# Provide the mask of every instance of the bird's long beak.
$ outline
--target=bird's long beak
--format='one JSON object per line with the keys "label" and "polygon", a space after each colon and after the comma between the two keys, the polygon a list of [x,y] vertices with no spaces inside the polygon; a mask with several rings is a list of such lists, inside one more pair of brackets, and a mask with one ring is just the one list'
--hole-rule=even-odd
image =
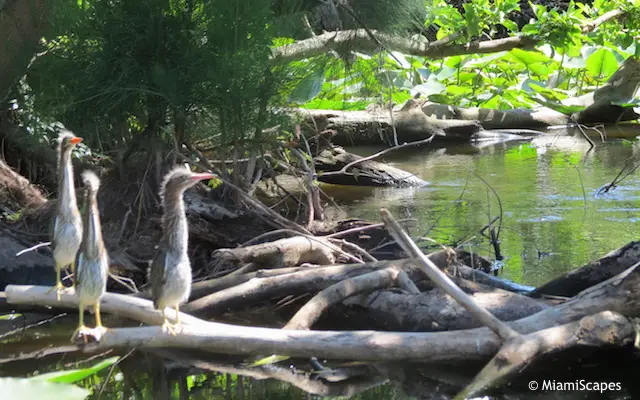
{"label": "bird's long beak", "polygon": [[75,145],[82,142],[83,140],[83,138],[79,137],[74,137],[70,139],[70,143],[74,144]]}
{"label": "bird's long beak", "polygon": [[198,173],[192,175],[191,179],[197,181],[208,179],[212,179],[216,177],[216,175],[211,173]]}

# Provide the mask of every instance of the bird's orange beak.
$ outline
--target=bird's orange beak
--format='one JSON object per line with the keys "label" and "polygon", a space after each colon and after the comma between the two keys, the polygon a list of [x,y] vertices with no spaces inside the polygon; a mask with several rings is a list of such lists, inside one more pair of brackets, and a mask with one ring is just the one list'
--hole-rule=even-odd
{"label": "bird's orange beak", "polygon": [[198,173],[192,175],[191,179],[194,180],[198,181],[208,179],[212,179],[216,177],[216,175],[211,173]]}
{"label": "bird's orange beak", "polygon": [[82,142],[83,140],[83,138],[79,137],[74,137],[70,139],[70,143],[74,144],[75,145]]}

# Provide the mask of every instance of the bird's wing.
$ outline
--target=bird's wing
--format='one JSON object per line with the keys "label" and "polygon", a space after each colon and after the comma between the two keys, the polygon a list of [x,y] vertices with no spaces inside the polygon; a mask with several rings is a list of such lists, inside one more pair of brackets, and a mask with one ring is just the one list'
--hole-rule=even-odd
{"label": "bird's wing", "polygon": [[161,245],[157,250],[151,265],[149,279],[151,283],[152,295],[154,300],[154,304],[157,308],[157,300],[162,297],[163,287],[167,279],[166,273],[167,269],[166,266],[168,253],[162,249]]}

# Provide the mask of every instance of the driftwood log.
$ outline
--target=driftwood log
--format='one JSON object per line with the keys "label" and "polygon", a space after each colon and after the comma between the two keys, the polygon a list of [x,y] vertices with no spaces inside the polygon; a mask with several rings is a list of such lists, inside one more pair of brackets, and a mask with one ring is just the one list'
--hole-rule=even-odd
{"label": "driftwood log", "polygon": [[339,145],[378,144],[385,144],[389,145],[420,141],[435,135],[437,140],[444,137],[461,139],[469,137],[483,128],[476,121],[454,120],[443,120],[430,117],[420,110],[418,103],[410,101],[402,110],[391,113],[387,111],[341,111],[319,110],[301,110],[300,113],[307,118],[305,125],[306,131],[315,132],[331,129],[338,133],[332,138],[332,142]]}
{"label": "driftwood log", "polygon": [[[244,327],[204,321],[183,313],[180,318],[184,325],[182,332],[175,337],[161,330],[162,316],[160,311],[154,309],[150,301],[107,292],[101,306],[102,311],[157,326],[137,328],[112,328],[99,343],[85,347],[91,351],[116,347],[160,348],[164,347],[191,348],[231,354],[280,354],[299,357],[314,357],[377,361],[390,360],[457,361],[485,359],[493,356],[500,349],[500,339],[487,328],[431,333],[415,333],[356,331],[321,332]],[[606,311],[617,312],[627,317],[640,316],[640,273],[636,267],[632,267],[621,274],[581,293],[564,303],[541,311],[531,316],[507,323],[513,329],[521,334],[527,334],[578,320],[586,316]],[[6,290],[7,298],[10,303],[71,308],[77,307],[77,297],[70,291],[63,294],[59,303],[54,293],[47,293],[50,287],[22,286],[9,285]],[[167,309],[166,313],[171,322],[176,320],[176,312]]]}

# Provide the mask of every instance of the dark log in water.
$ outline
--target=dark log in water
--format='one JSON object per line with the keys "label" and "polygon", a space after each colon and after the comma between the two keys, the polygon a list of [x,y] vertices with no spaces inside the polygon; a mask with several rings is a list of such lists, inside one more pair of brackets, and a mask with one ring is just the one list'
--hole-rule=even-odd
{"label": "dark log in water", "polygon": [[640,242],[635,241],[607,254],[601,258],[572,271],[537,288],[531,294],[531,296],[551,295],[556,296],[571,297],[588,288],[606,280],[618,274],[640,261]]}
{"label": "dark log in water", "polygon": [[314,160],[315,167],[318,174],[318,180],[322,182],[334,184],[365,186],[389,186],[396,187],[423,186],[428,183],[413,174],[390,165],[372,160],[363,160],[363,157],[347,152],[339,146],[322,151]]}

